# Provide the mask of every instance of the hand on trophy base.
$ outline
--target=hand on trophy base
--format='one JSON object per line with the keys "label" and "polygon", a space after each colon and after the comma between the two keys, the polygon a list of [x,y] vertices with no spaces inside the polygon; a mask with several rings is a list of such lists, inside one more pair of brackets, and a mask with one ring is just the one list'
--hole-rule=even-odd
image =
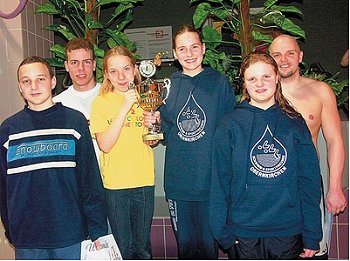
{"label": "hand on trophy base", "polygon": [[143,139],[144,142],[149,141],[154,141],[163,140],[164,138],[164,137],[163,133],[156,133],[154,134],[150,133],[146,133],[148,134],[144,134],[143,137],[142,135]]}
{"label": "hand on trophy base", "polygon": [[154,141],[163,140],[164,138],[164,136],[162,132],[160,132],[160,125],[157,123],[155,123],[148,127],[148,133],[143,135],[143,140],[144,142],[149,141]]}

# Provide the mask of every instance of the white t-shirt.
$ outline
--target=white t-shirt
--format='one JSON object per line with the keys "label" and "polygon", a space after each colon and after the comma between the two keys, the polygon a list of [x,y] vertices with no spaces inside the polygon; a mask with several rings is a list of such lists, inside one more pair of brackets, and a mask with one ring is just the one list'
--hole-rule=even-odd
{"label": "white t-shirt", "polygon": [[[89,124],[90,120],[90,116],[91,106],[94,99],[99,93],[101,85],[100,83],[96,83],[95,87],[89,91],[81,92],[74,89],[73,85],[69,86],[68,89],[53,97],[53,100],[55,103],[60,102],[65,106],[79,111],[84,114]],[[95,139],[93,139],[94,148],[98,161],[100,161],[100,152],[99,148]]]}

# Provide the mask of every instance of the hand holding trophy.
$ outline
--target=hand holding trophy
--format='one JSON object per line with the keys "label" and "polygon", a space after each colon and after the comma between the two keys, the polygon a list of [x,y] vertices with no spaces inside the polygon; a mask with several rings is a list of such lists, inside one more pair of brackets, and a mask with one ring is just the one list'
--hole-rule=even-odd
{"label": "hand holding trophy", "polygon": [[[150,78],[154,75],[156,70],[156,66],[152,60],[145,60],[147,61],[142,61],[139,67],[140,73],[143,77],[146,77],[146,80],[142,81],[140,84],[136,85],[133,83],[129,83],[129,89],[136,89],[139,95],[138,103],[141,108],[146,111],[155,112],[161,104],[165,102],[169,94],[171,83],[170,79],[166,78],[159,80],[153,80]],[[164,138],[163,134],[160,130],[160,123],[155,123],[148,127],[148,133],[143,135],[143,141],[152,141],[165,139]]]}

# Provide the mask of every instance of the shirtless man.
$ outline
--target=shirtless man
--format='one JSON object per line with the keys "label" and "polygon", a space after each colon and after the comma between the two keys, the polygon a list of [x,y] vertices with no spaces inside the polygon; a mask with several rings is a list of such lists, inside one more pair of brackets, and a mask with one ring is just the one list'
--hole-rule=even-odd
{"label": "shirtless man", "polygon": [[[344,211],[347,205],[345,197],[342,190],[342,181],[345,156],[341,127],[340,118],[338,113],[335,95],[329,85],[323,82],[300,76],[299,65],[303,58],[303,54],[297,42],[293,37],[286,35],[280,35],[274,39],[269,48],[270,55],[276,60],[279,67],[283,94],[302,115],[306,122],[310,130],[315,147],[318,152],[318,146],[317,142],[320,129],[321,127],[327,144],[327,158],[329,169],[329,176],[330,178],[329,187],[326,199],[326,204],[328,212],[334,214],[338,214]],[[320,250],[319,254],[327,256],[326,239],[324,234],[324,238],[320,245]]]}

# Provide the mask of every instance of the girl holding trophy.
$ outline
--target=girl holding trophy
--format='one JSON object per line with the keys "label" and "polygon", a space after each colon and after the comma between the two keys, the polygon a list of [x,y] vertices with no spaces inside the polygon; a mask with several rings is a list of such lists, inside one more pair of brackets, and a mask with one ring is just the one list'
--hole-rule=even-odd
{"label": "girl holding trophy", "polygon": [[200,32],[192,27],[184,26],[175,33],[173,40],[173,50],[174,56],[182,66],[182,70],[175,72],[171,78],[171,88],[165,104],[161,105],[158,112],[154,113],[144,111],[146,127],[156,121],[161,123],[164,139],[163,143],[166,147],[164,182],[165,195],[168,202],[169,212],[178,247],[178,259],[218,259],[218,247],[209,230],[209,218],[208,209],[211,172],[211,155],[212,141],[217,124],[224,114],[232,111],[235,104],[235,98],[233,89],[227,77],[211,68],[202,66],[205,50],[205,45],[202,41]]}
{"label": "girl holding trophy", "polygon": [[123,259],[152,259],[150,233],[154,207],[154,187],[155,183],[154,170],[154,159],[153,152],[150,146],[142,141],[142,136],[144,132],[143,117],[143,110],[137,105],[138,97],[136,90],[128,88],[130,83],[140,84],[141,78],[135,60],[131,52],[126,47],[118,46],[107,51],[103,61],[103,68],[104,78],[99,95],[94,100],[91,112],[91,131],[101,150],[100,167],[104,186],[106,190],[108,209],[108,217],[113,234],[118,245]]}

